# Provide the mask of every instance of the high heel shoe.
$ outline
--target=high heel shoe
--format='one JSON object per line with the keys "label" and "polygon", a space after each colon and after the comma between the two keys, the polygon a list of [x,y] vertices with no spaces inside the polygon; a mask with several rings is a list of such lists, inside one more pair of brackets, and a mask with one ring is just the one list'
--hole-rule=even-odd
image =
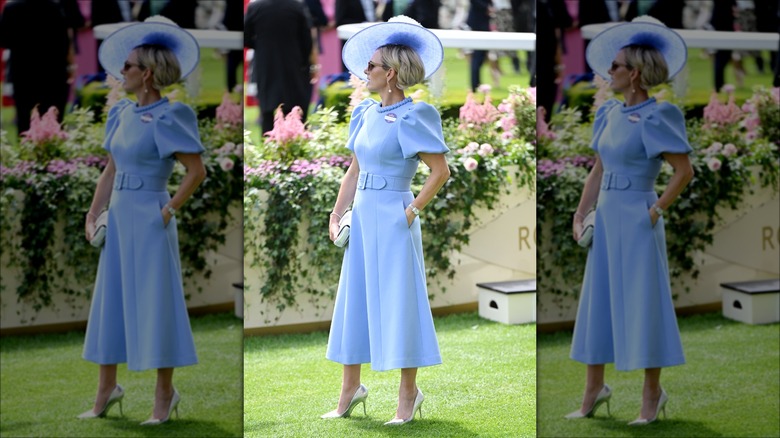
{"label": "high heel shoe", "polygon": [[332,411],[321,416],[322,419],[342,418],[346,418],[350,416],[352,411],[356,405],[363,403],[364,415],[366,415],[366,407],[365,403],[368,395],[368,391],[366,387],[362,384],[360,384],[353,396],[348,407],[344,412],[338,414],[337,410]]}
{"label": "high heel shoe", "polygon": [[411,417],[407,419],[395,418],[383,424],[387,426],[401,425],[410,422],[414,419],[416,413],[419,412],[422,419],[421,406],[424,400],[423,392],[418,388],[416,397],[415,398]]}
{"label": "high heel shoe", "polygon": [[663,411],[664,417],[666,417],[665,409],[665,405],[668,400],[668,396],[662,388],[659,398],[655,413],[653,417],[649,419],[645,419],[639,418],[627,424],[633,426],[637,426],[646,425],[653,422],[657,419],[660,412]]}
{"label": "high heel shoe", "polygon": [[143,426],[152,425],[158,425],[167,422],[170,418],[172,412],[175,411],[178,419],[178,404],[180,400],[179,394],[174,387],[174,392],[169,407],[167,414],[163,419],[150,418],[150,419],[139,424]]}
{"label": "high heel shoe", "polygon": [[611,415],[609,402],[612,394],[611,388],[605,384],[598,394],[594,402],[589,411],[584,413],[580,410],[575,411],[565,416],[566,419],[573,419],[588,418],[593,417],[596,411],[600,405],[606,403],[608,415]]}
{"label": "high heel shoe", "polygon": [[123,416],[122,407],[122,399],[124,396],[124,391],[121,385],[117,385],[112,391],[106,403],[103,408],[99,413],[95,413],[93,409],[89,410],[77,416],[80,419],[90,419],[94,418],[105,417],[110,409],[114,404],[119,403],[120,413]]}

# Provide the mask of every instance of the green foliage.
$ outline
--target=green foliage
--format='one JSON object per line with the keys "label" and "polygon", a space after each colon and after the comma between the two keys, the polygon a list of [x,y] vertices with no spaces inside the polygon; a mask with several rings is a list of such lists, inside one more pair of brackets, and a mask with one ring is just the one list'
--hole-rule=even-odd
{"label": "green foliage", "polygon": [[[328,236],[328,216],[336,200],[343,176],[351,161],[345,148],[348,124],[341,121],[334,108],[325,108],[310,116],[308,130],[293,117],[278,121],[278,129],[266,136],[263,147],[247,144],[244,205],[245,213],[245,255],[252,266],[261,267],[264,275],[259,292],[264,301],[274,302],[277,312],[296,305],[304,297],[334,297],[337,287],[343,251],[333,245]],[[535,128],[533,92],[516,88],[502,103],[501,112],[488,101],[478,106],[491,116],[484,118],[473,116],[473,120],[443,119],[444,140],[452,151],[446,155],[451,176],[431,203],[422,211],[423,243],[428,281],[444,283],[454,276],[454,265],[450,255],[468,243],[470,230],[479,221],[475,213],[481,208],[495,208],[502,193],[507,191],[510,184],[533,189],[535,170],[534,147]],[[418,193],[430,173],[426,165],[422,165],[412,181],[412,191]],[[516,170],[514,177],[506,171],[513,166]]]}
{"label": "green foliage", "polygon": [[[695,177],[664,215],[670,271],[673,281],[685,274],[697,278],[698,268],[693,255],[712,243],[714,230],[724,209],[738,209],[747,193],[757,186],[778,188],[777,182],[780,175],[780,156],[777,146],[778,101],[777,92],[758,88],[750,102],[754,104],[741,109],[732,103],[722,104],[715,97],[705,109],[703,119],[687,120],[688,139],[693,151],[689,156],[695,173]],[[562,297],[578,295],[587,253],[572,239],[572,216],[578,204],[585,179],[595,160],[589,146],[592,130],[591,122],[579,123],[580,115],[577,109],[566,109],[552,117],[550,134],[540,135],[537,187],[538,249],[538,277],[546,286],[545,291]],[[673,172],[671,166],[665,164],[657,181],[656,192],[662,193]],[[760,181],[753,177],[757,171]],[[544,126],[539,132],[548,132]],[[552,300],[558,304],[564,300]]]}
{"label": "green foliage", "polygon": [[[85,238],[84,227],[85,215],[89,208],[98,178],[107,161],[106,152],[102,147],[105,128],[102,122],[95,123],[92,109],[76,109],[65,117],[61,131],[67,134],[66,139],[36,141],[24,140],[18,145],[8,143],[3,132],[0,205],[3,212],[0,222],[0,254],[9,261],[5,267],[21,270],[20,284],[16,292],[18,299],[30,303],[35,311],[51,305],[54,294],[62,293],[74,296],[89,296],[93,286],[99,253]],[[187,279],[197,272],[209,273],[205,253],[224,242],[224,231],[227,226],[229,205],[240,198],[243,183],[242,162],[242,126],[217,126],[214,120],[200,120],[200,134],[206,151],[203,156],[208,176],[201,186],[179,212],[180,243],[183,272]],[[183,166],[177,165],[168,190],[175,191],[184,173]]]}

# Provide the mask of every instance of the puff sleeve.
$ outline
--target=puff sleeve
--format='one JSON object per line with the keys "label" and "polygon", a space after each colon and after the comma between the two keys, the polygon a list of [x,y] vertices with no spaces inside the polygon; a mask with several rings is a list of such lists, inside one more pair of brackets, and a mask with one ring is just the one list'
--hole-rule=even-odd
{"label": "puff sleeve", "polygon": [[606,101],[598,109],[595,116],[593,126],[593,134],[590,147],[594,150],[598,152],[598,144],[600,137],[604,130],[607,124],[608,113],[614,108],[621,104],[618,100],[613,98]]}
{"label": "puff sleeve", "polygon": [[170,105],[168,109],[156,119],[156,123],[154,131],[154,138],[158,151],[159,157],[163,159],[172,157],[176,153],[199,154],[205,152],[200,140],[197,122],[197,118],[194,112],[189,106],[177,102]]}
{"label": "puff sleeve", "polygon": [[423,102],[415,103],[412,108],[401,117],[398,132],[398,138],[404,158],[408,159],[415,158],[419,152],[425,153],[442,154],[449,152],[449,148],[445,144],[443,137],[441,117],[436,109],[432,106]]}
{"label": "puff sleeve", "polygon": [[108,113],[106,124],[105,139],[103,146],[104,149],[110,152],[110,145],[113,137],[120,123],[120,114],[124,109],[133,104],[127,97],[119,101],[111,107]]}
{"label": "puff sleeve", "polygon": [[379,103],[375,100],[370,98],[366,98],[355,107],[351,116],[349,128],[349,134],[346,146],[348,149],[354,152],[354,141],[363,123],[365,111],[374,104]]}
{"label": "puff sleeve", "polygon": [[664,153],[688,154],[693,151],[688,142],[684,116],[678,107],[667,102],[663,102],[658,104],[653,112],[645,118],[642,126],[641,135],[647,158],[658,158]]}

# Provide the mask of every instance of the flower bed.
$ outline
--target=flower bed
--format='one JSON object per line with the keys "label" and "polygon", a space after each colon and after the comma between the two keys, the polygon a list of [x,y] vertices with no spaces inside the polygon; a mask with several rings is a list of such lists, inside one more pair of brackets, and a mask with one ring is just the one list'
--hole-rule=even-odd
{"label": "flower bed", "polygon": [[[726,102],[721,102],[722,96],[713,94],[702,119],[687,119],[688,138],[694,151],[690,156],[695,172],[694,179],[665,215],[668,253],[673,284],[677,284],[675,299],[682,292],[688,292],[698,276],[702,261],[695,257],[713,243],[713,237],[726,211],[739,209],[748,195],[760,187],[776,198],[780,179],[780,108],[780,89],[757,88],[752,97],[741,106],[737,105],[726,87]],[[566,313],[578,295],[587,254],[571,237],[571,219],[579,201],[583,183],[593,163],[593,153],[589,146],[592,130],[592,120],[582,124],[580,110],[569,108],[554,116],[549,127],[540,119],[539,131],[537,192],[539,231],[538,275],[540,283],[546,286],[539,291],[550,296],[539,300],[558,309],[560,315]],[[664,189],[673,169],[665,164],[656,188],[659,193]],[[597,107],[609,97],[606,86],[602,85],[595,99]],[[661,100],[665,98],[663,91],[657,98]]]}
{"label": "flower bed", "polygon": [[[345,148],[348,126],[333,109],[323,109],[309,117],[308,126],[301,125],[298,113],[292,112],[285,119],[278,112],[273,131],[267,134],[263,147],[246,144],[245,191],[245,260],[251,268],[260,268],[263,278],[258,289],[247,289],[246,294],[258,294],[278,311],[318,297],[332,298],[336,290],[343,252],[329,241],[327,230],[328,216],[334,204],[342,178],[351,158]],[[469,242],[469,230],[480,220],[476,215],[479,208],[495,208],[501,195],[511,186],[533,189],[535,170],[534,146],[535,140],[535,89],[516,89],[496,108],[487,94],[480,104],[472,94],[460,111],[460,118],[443,120],[445,141],[452,151],[447,156],[452,176],[421,216],[424,222],[423,243],[429,284],[455,276],[455,262],[450,256]],[[413,182],[413,191],[418,193],[427,176],[427,167],[422,165]],[[350,101],[352,106],[365,98],[367,93],[358,83]],[[509,174],[505,168],[513,164],[517,170]],[[412,96],[417,99],[424,91],[420,91]]]}
{"label": "flower bed", "polygon": [[[55,295],[90,298],[99,254],[84,238],[84,217],[90,205],[96,182],[108,158],[102,146],[106,122],[94,123],[91,109],[77,109],[67,116],[60,127],[52,108],[42,117],[33,116],[30,131],[24,134],[20,145],[11,145],[2,130],[2,160],[0,172],[2,218],[0,222],[0,252],[4,265],[4,274],[1,286],[4,296],[9,285],[14,284],[17,301],[33,309],[33,313],[52,305]],[[240,222],[241,217],[231,217],[230,209],[240,201],[243,184],[243,122],[241,105],[232,103],[227,94],[214,119],[199,120],[201,140],[206,150],[203,156],[208,175],[205,181],[179,213],[180,246],[185,284],[192,278],[209,278],[211,261],[205,256],[225,244],[225,232],[231,223]],[[183,166],[176,165],[169,189],[174,191],[184,173]],[[120,98],[118,85],[114,84],[114,91],[108,98],[110,106]],[[188,291],[200,291],[203,285],[195,283],[185,287]],[[5,272],[16,272],[15,278],[7,278]],[[10,305],[5,297],[3,307]]]}

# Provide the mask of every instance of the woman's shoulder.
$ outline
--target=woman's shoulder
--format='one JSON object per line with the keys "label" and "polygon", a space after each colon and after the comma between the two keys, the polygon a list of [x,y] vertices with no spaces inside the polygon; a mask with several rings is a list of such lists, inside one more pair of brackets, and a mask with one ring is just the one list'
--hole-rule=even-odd
{"label": "woman's shoulder", "polygon": [[401,118],[405,120],[420,119],[436,119],[440,120],[440,115],[438,110],[432,105],[422,101],[420,101],[412,104],[410,109]]}
{"label": "woman's shoulder", "polygon": [[180,120],[182,119],[189,120],[198,118],[195,112],[192,107],[183,103],[179,102],[173,102],[163,106],[162,112],[158,118],[158,120],[165,120],[169,118]]}
{"label": "woman's shoulder", "polygon": [[677,121],[684,120],[684,115],[681,109],[677,106],[669,102],[663,101],[665,102],[659,102],[655,105],[653,105],[649,113],[645,119],[648,122],[653,123],[657,123],[662,120],[667,121]]}

